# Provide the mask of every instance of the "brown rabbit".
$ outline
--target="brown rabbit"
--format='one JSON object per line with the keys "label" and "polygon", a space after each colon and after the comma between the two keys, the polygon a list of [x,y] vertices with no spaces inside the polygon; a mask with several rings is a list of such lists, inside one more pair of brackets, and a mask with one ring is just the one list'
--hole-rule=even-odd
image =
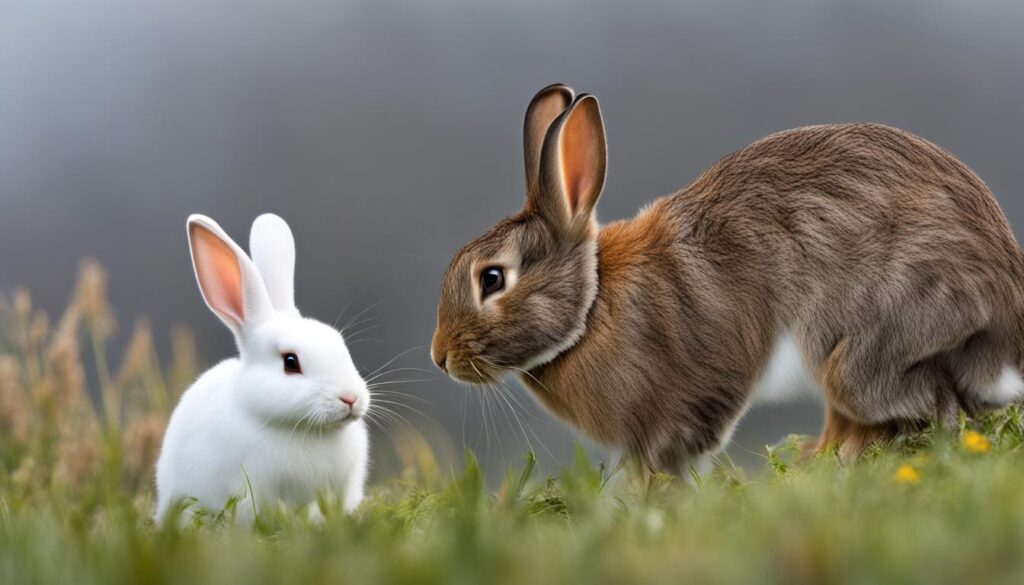
{"label": "brown rabbit", "polygon": [[874,123],[810,126],[774,134],[720,160],[683,190],[655,201],[632,219],[599,226],[593,214],[605,180],[606,146],[598,100],[559,84],[540,90],[527,109],[524,132],[527,187],[526,206],[462,248],[449,265],[442,286],[431,356],[440,367],[459,380],[481,384],[512,370],[548,409],[598,441],[623,449],[651,469],[680,473],[724,447],[737,422],[755,397],[781,391],[788,385],[809,384],[825,397],[826,413],[820,448],[835,443],[845,458],[855,457],[870,443],[925,420],[954,421],[958,412],[1000,407],[1024,397],[1024,257],[997,202],[975,174],[945,150],[906,132]]}

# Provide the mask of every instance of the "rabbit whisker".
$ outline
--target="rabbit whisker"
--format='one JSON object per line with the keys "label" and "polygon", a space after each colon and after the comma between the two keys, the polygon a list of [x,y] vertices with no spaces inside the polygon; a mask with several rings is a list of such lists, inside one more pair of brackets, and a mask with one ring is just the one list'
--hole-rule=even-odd
{"label": "rabbit whisker", "polygon": [[373,342],[374,343],[383,343],[383,340],[376,338],[365,338],[347,342],[347,346],[350,347],[360,344]]}
{"label": "rabbit whisker", "polygon": [[407,427],[415,428],[408,419],[399,413],[386,407],[379,407],[376,413],[386,420],[391,421],[392,424],[397,427],[404,423]]}
{"label": "rabbit whisker", "polygon": [[289,434],[288,441],[291,441],[297,428],[305,421],[316,413],[314,412],[308,412],[302,416],[293,426]]}
{"label": "rabbit whisker", "polygon": [[359,293],[358,293],[347,302],[332,324],[332,327],[337,328],[337,324],[340,320],[346,311],[349,309],[353,302],[365,293],[369,285],[365,284]]}
{"label": "rabbit whisker", "polygon": [[381,299],[371,304],[355,315],[341,328],[341,332],[344,332],[348,327],[352,326],[353,322],[355,321],[372,309],[378,306],[386,301],[386,299]]}
{"label": "rabbit whisker", "polygon": [[429,400],[415,395],[402,392],[391,389],[387,390],[380,390],[374,387],[373,390],[372,395],[378,395],[404,398],[417,401],[430,406],[434,406],[435,404]]}
{"label": "rabbit whisker", "polygon": [[384,370],[398,359],[412,352],[430,346],[424,345],[419,345],[408,349],[396,355],[379,367],[366,375],[372,379],[372,378]]}
{"label": "rabbit whisker", "polygon": [[375,320],[371,317],[366,317],[358,320],[354,322],[348,321],[340,330],[339,328],[339,333],[343,334],[349,331],[350,328],[362,326],[364,324],[371,323]]}
{"label": "rabbit whisker", "polygon": [[[471,393],[477,402],[480,409],[480,419],[482,426],[481,428],[484,434],[486,447],[489,452],[489,437],[487,424],[487,420],[483,403],[483,399],[480,395],[480,393]],[[480,374],[471,358],[469,362],[475,371],[477,371],[479,383],[484,384],[483,376]],[[479,441],[479,433],[478,435],[477,441]]]}
{"label": "rabbit whisker", "polygon": [[368,383],[383,376],[388,375],[392,373],[406,371],[414,371],[429,374],[434,374],[434,371],[422,368],[410,367],[399,367],[379,373],[365,379]]}
{"label": "rabbit whisker", "polygon": [[427,419],[433,420],[433,418],[422,411],[414,407],[400,402],[378,399],[374,402],[377,404],[383,403],[391,406],[400,407],[404,408],[423,417]]}
{"label": "rabbit whisker", "polygon": [[419,379],[404,379],[402,380],[394,380],[390,381],[378,382],[367,384],[367,388],[371,389],[375,389],[379,387],[392,385],[399,384],[403,384],[424,382],[427,380]]}
{"label": "rabbit whisker", "polygon": [[348,338],[354,341],[358,341],[358,336],[366,333],[380,327],[380,323],[375,323],[377,324],[368,325],[350,333]]}
{"label": "rabbit whisker", "polygon": [[529,372],[526,370],[515,366],[505,365],[494,363],[482,358],[481,359],[493,367],[500,369],[509,369],[523,374],[529,377],[539,385],[546,391],[551,392],[542,382]]}
{"label": "rabbit whisker", "polygon": [[[518,404],[525,414],[533,418],[537,421],[542,420],[521,405],[518,401],[514,391],[505,386],[503,382],[501,386],[504,390],[506,396],[512,399],[515,404]],[[554,455],[536,433],[527,420],[525,427],[541,447],[548,455],[553,460],[557,459]],[[524,426],[521,422],[520,426]]]}
{"label": "rabbit whisker", "polygon": [[[509,391],[510,396],[523,410],[527,414],[536,421],[542,420],[534,414],[531,409],[528,408],[520,402],[516,392],[506,386],[502,386]],[[546,390],[549,390],[542,383],[527,372],[518,368],[511,368],[512,369],[522,372],[535,380]],[[483,358],[479,358],[483,361],[496,368],[500,369],[504,367]]]}
{"label": "rabbit whisker", "polygon": [[[504,416],[506,423],[515,435],[515,426],[513,426],[513,421],[508,414],[511,409],[512,416],[518,424],[518,418],[511,406],[500,392],[496,385],[493,383],[488,385],[493,393],[497,397],[496,401],[498,405],[498,409]],[[520,430],[523,430],[523,436],[526,441],[530,451],[533,452],[534,450],[520,423]]]}

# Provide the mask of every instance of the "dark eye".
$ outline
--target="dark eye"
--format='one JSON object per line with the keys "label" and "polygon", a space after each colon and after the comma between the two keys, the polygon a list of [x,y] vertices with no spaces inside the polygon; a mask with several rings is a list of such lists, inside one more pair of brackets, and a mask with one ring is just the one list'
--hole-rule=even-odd
{"label": "dark eye", "polygon": [[302,372],[300,363],[297,355],[293,353],[284,353],[282,355],[284,372],[290,374],[301,374]]}
{"label": "dark eye", "polygon": [[483,270],[480,277],[481,281],[481,287],[484,298],[489,295],[502,290],[505,284],[504,274],[502,268],[498,267],[491,267]]}

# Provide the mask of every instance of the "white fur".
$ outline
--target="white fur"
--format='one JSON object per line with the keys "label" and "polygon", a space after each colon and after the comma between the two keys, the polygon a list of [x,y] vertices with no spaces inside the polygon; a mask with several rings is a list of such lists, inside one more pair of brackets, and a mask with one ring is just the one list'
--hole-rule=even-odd
{"label": "white fur", "polygon": [[[368,389],[354,366],[340,333],[322,323],[301,317],[294,306],[291,282],[274,281],[276,285],[264,288],[259,270],[211,219],[192,215],[188,225],[206,227],[234,251],[242,274],[246,317],[240,322],[200,283],[200,287],[212,310],[233,330],[241,356],[225,360],[202,375],[183,395],[169,421],[156,471],[157,497],[156,519],[162,519],[173,504],[185,498],[194,498],[202,509],[219,512],[233,496],[241,499],[236,510],[245,518],[261,506],[282,503],[295,510],[315,503],[319,496],[340,498],[344,510],[351,511],[362,501],[368,462],[368,432],[362,419],[371,404]],[[252,249],[260,251],[261,267],[269,265],[267,278],[291,278],[295,247],[289,230],[281,218],[263,216],[254,224]],[[298,354],[303,373],[284,373],[281,354],[287,352]],[[340,398],[356,398],[351,408]],[[194,262],[202,256],[193,249]]]}
{"label": "white fur", "polygon": [[294,300],[294,280],[295,250],[290,228],[282,218],[273,214],[265,214],[258,217],[253,223],[250,234],[250,252],[254,263],[262,276],[271,302],[277,311],[297,313]]}
{"label": "white fur", "polygon": [[730,422],[721,435],[719,439],[719,444],[708,452],[709,455],[716,455],[726,449],[731,443],[733,437],[741,421],[749,410],[750,406],[749,400],[742,408],[739,414]]}
{"label": "white fur", "polygon": [[792,332],[784,331],[776,341],[766,365],[754,386],[752,394],[754,401],[759,404],[783,402],[806,396],[822,396],[819,386],[806,367],[798,345]]}
{"label": "white fur", "polygon": [[1000,406],[1009,404],[1021,400],[1024,396],[1024,380],[1017,369],[1009,365],[1005,365],[1001,371],[1000,375],[997,380],[990,385],[981,389],[980,394],[981,398],[986,402]]}

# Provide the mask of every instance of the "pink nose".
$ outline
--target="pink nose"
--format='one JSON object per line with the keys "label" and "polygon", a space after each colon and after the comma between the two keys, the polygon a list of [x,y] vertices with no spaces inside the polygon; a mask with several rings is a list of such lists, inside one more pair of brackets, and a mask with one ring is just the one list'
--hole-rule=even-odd
{"label": "pink nose", "polygon": [[351,393],[347,393],[340,396],[340,400],[351,408],[357,401],[357,396]]}

